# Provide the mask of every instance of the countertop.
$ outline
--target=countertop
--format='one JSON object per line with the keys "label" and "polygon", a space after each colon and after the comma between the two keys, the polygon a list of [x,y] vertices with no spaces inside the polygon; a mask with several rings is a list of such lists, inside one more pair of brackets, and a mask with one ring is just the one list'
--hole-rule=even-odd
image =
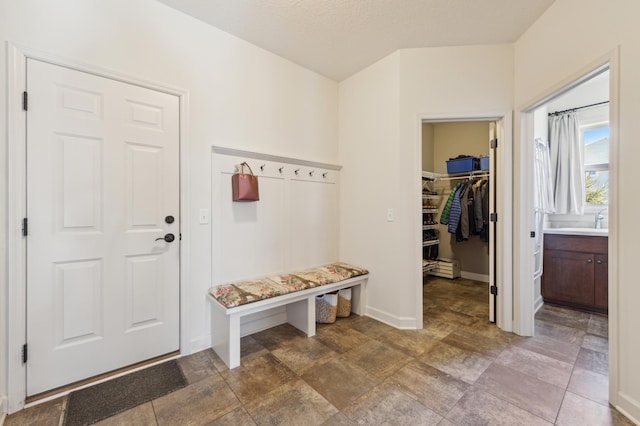
{"label": "countertop", "polygon": [[544,229],[544,234],[569,235],[594,236],[601,236],[608,237],[608,229],[604,228],[597,229],[595,228],[576,228],[565,227],[561,228],[552,228]]}

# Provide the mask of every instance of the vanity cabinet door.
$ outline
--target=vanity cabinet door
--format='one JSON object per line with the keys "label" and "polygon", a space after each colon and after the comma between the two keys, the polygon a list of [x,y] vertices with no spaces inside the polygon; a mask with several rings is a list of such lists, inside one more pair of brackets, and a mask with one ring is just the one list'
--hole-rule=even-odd
{"label": "vanity cabinet door", "polygon": [[595,255],[595,305],[602,308],[608,308],[608,255]]}
{"label": "vanity cabinet door", "polygon": [[558,301],[564,301],[584,305],[594,305],[594,279],[595,275],[594,260],[594,255],[585,253],[556,250],[545,250],[544,257],[543,296],[546,298]]}

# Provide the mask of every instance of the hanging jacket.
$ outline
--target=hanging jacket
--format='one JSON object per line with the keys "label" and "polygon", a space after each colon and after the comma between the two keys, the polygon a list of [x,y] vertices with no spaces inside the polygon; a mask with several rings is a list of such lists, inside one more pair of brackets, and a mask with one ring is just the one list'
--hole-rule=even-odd
{"label": "hanging jacket", "polygon": [[451,207],[457,190],[461,185],[461,183],[457,183],[451,191],[444,208],[440,217],[440,223],[444,225],[447,225],[449,221]]}
{"label": "hanging jacket", "polygon": [[[467,181],[464,185],[460,195],[461,213],[460,222],[461,240],[468,240],[470,235],[469,228],[470,230],[469,203],[469,195],[471,191],[472,193],[471,183]],[[472,202],[473,200],[472,196],[471,198]]]}
{"label": "hanging jacket", "polygon": [[475,225],[475,234],[481,234],[483,227],[483,219],[482,196],[482,192],[481,188],[483,184],[482,180],[477,186],[475,190],[474,197],[474,203]]}
{"label": "hanging jacket", "polygon": [[456,191],[452,202],[449,216],[448,231],[450,233],[455,234],[457,229],[460,222],[461,215],[462,209],[460,201],[460,193],[463,188],[461,184],[459,184]]}
{"label": "hanging jacket", "polygon": [[481,197],[482,196],[483,221],[483,230],[481,236],[482,241],[487,242],[489,241],[489,186],[488,181],[484,181],[486,182],[482,185]]}

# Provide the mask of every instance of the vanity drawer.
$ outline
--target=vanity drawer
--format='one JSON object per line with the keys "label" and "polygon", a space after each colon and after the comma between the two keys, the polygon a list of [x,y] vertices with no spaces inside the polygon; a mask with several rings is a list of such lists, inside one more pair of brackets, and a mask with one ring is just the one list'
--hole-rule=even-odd
{"label": "vanity drawer", "polygon": [[589,236],[563,235],[545,234],[544,239],[544,249],[594,253],[599,254],[608,254],[608,237],[604,236]]}

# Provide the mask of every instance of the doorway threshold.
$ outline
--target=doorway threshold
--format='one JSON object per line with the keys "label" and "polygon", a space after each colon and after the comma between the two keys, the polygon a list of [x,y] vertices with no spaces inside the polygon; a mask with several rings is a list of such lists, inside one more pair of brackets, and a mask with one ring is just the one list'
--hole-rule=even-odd
{"label": "doorway threshold", "polygon": [[103,382],[167,361],[172,359],[176,359],[180,357],[180,351],[178,350],[118,369],[75,382],[59,387],[27,397],[25,401],[25,408],[36,405],[67,395],[73,391],[88,387]]}

